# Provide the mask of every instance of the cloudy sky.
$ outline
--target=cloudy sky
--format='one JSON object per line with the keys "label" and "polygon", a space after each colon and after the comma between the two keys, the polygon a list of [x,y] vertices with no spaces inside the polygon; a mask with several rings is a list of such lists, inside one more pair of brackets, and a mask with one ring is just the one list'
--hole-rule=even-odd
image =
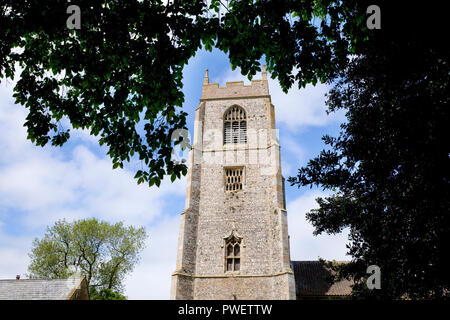
{"label": "cloudy sky", "polygon": [[[160,188],[136,184],[132,169],[114,170],[104,148],[98,146],[97,139],[82,131],[77,131],[63,148],[37,147],[27,140],[24,125],[27,109],[15,104],[11,94],[14,83],[2,80],[0,84],[0,279],[12,279],[18,274],[24,275],[27,271],[31,246],[34,238],[43,236],[47,227],[63,217],[67,220],[95,217],[112,223],[122,221],[126,224],[145,227],[149,237],[141,261],[125,281],[126,295],[130,299],[169,299],[171,274],[175,268],[177,243],[180,214],[184,208],[185,178],[171,183],[169,179],[163,182]],[[326,115],[323,95],[329,90],[325,85],[309,86],[301,90],[294,88],[287,94],[283,93],[276,80],[269,80],[269,89],[275,109],[282,153],[283,174],[286,178],[295,174],[298,168],[304,165],[324,147],[320,136],[326,134],[337,135],[340,123],[345,120],[342,114]],[[286,195],[292,260],[315,260],[319,257],[327,259],[346,260],[347,234],[313,236],[313,228],[305,219],[305,213],[316,206],[315,198],[326,194],[319,189],[297,189],[286,184]],[[209,69],[210,82],[217,82],[223,87],[227,81],[243,80],[249,83],[238,70],[232,71],[227,55],[215,50],[211,52],[200,51],[189,62],[184,71],[185,111],[189,113],[188,120],[189,131],[193,131],[194,111],[198,107],[205,68]]]}

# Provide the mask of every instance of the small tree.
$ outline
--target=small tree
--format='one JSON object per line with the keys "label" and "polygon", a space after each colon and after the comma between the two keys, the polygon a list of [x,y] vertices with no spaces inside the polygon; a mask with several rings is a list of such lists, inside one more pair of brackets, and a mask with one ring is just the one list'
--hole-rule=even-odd
{"label": "small tree", "polygon": [[126,274],[132,271],[134,266],[139,260],[139,255],[143,248],[147,235],[143,227],[137,228],[131,226],[125,227],[122,222],[111,225],[109,223],[92,218],[68,222],[64,220],[57,221],[46,233],[42,239],[35,238],[30,255],[31,262],[28,268],[30,278],[65,278],[78,274],[86,275],[91,294],[100,297],[119,297],[124,288],[122,282]]}

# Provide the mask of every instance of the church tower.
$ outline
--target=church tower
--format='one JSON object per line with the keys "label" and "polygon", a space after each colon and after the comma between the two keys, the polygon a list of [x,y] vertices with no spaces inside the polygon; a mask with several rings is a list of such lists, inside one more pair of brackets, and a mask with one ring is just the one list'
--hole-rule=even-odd
{"label": "church tower", "polygon": [[284,187],[280,161],[280,149],[275,128],[275,111],[270,98],[266,71],[263,67],[262,80],[252,80],[250,85],[244,85],[243,81],[227,82],[225,87],[219,87],[219,83],[209,83],[208,69],[205,74],[200,102],[196,112],[193,144],[189,154],[185,211],[182,212],[178,246],[176,269],[172,276],[171,299],[296,299],[294,275],[290,265],[289,242]]}

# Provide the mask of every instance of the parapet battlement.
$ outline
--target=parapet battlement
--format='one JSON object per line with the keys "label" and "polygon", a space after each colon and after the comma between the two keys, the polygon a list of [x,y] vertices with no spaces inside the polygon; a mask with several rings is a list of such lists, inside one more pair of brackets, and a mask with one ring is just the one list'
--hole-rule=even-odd
{"label": "parapet battlement", "polygon": [[229,99],[242,98],[248,98],[265,96],[269,96],[268,84],[267,79],[267,73],[263,65],[262,79],[258,80],[252,80],[250,85],[244,85],[244,81],[235,81],[226,83],[225,87],[219,87],[219,83],[209,83],[208,69],[206,69],[203,85],[202,92],[202,96],[201,100]]}

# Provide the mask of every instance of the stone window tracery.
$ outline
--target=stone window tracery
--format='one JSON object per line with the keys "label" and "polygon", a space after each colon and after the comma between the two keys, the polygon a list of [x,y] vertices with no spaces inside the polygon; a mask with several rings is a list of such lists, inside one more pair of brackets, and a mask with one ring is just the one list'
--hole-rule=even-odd
{"label": "stone window tracery", "polygon": [[236,238],[233,234],[231,237],[226,240],[225,251],[225,270],[228,272],[236,271],[240,271],[241,261],[241,239]]}

